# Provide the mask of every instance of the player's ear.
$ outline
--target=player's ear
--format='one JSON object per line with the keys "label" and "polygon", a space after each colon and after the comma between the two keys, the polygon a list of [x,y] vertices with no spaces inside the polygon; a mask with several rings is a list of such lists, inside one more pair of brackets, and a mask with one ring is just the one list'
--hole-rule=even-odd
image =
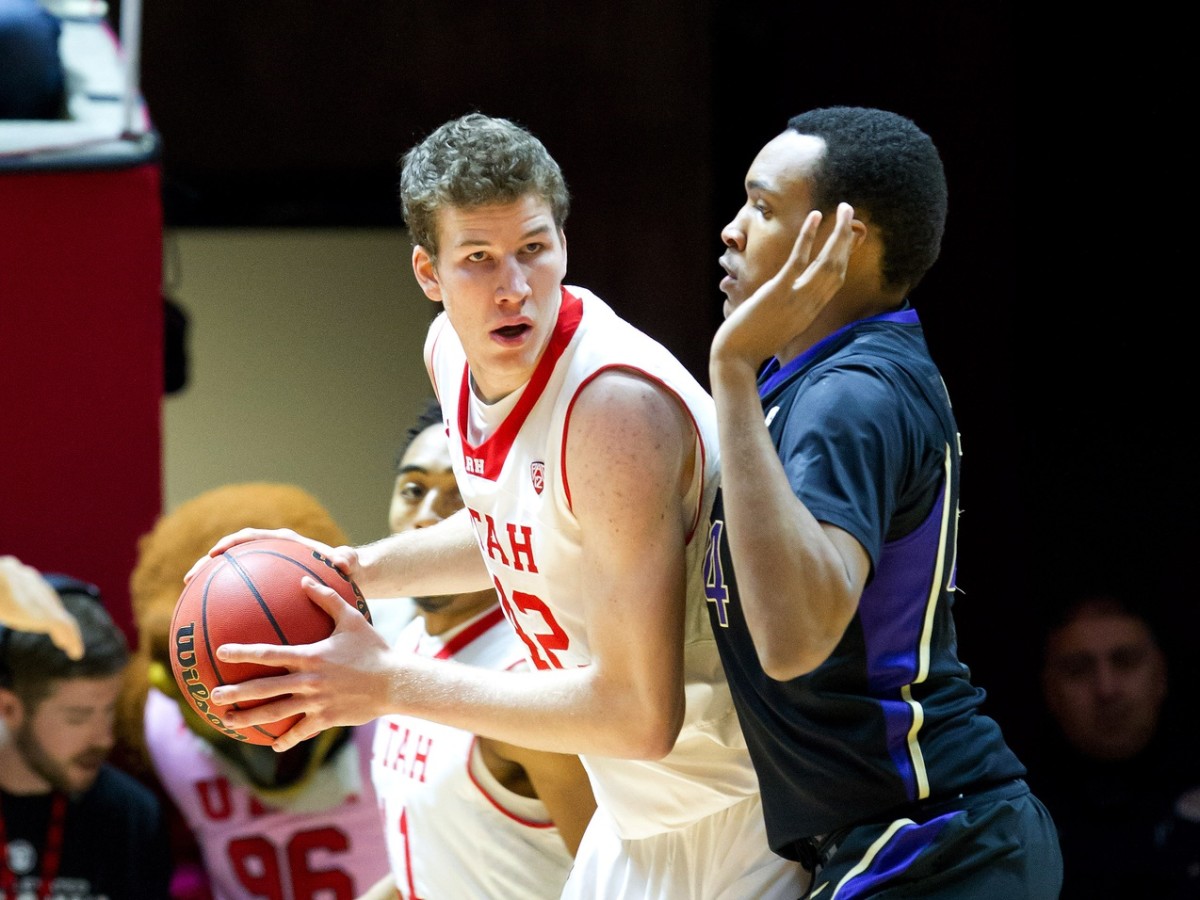
{"label": "player's ear", "polygon": [[24,704],[15,692],[8,688],[0,686],[0,722],[3,722],[10,733],[20,728],[24,718]]}
{"label": "player's ear", "polygon": [[416,245],[413,250],[412,257],[412,265],[414,274],[422,290],[430,300],[439,303],[443,300],[439,278],[434,259],[427,249],[421,245]]}
{"label": "player's ear", "polygon": [[851,220],[851,230],[854,236],[851,252],[859,247],[866,239],[871,229],[868,223],[861,218],[856,217]]}

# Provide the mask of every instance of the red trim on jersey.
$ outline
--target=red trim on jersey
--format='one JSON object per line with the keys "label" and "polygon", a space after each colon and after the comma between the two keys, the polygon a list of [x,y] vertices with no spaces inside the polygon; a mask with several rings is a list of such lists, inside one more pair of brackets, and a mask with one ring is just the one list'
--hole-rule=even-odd
{"label": "red trim on jersey", "polygon": [[455,655],[461,650],[479,637],[504,620],[503,610],[498,605],[493,609],[448,641],[439,652],[431,658],[438,659],[446,659]]}
{"label": "red trim on jersey", "polygon": [[568,406],[564,421],[560,454],[560,469],[562,473],[563,488],[568,508],[573,511],[567,466],[567,456],[566,449],[571,415],[575,404],[585,387],[604,372],[612,370],[630,371],[641,376],[652,383],[660,387],[672,396],[689,417],[700,449],[700,483],[696,506],[686,539],[686,543],[690,543],[699,523],[703,503],[706,455],[704,439],[692,412],[681,396],[661,379],[642,369],[631,365],[615,363],[598,369],[580,384]]}
{"label": "red trim on jersey", "polygon": [[440,405],[441,403],[441,397],[436,376],[436,368],[433,364],[437,346],[443,334],[445,323],[439,329],[429,349],[428,357],[424,360],[434,393]]}
{"label": "red trim on jersey", "polygon": [[483,472],[476,471],[469,463],[466,468],[469,473],[493,481],[497,479],[509,452],[517,436],[533,407],[541,397],[558,361],[574,336],[583,315],[583,303],[563,287],[559,314],[547,346],[522,394],[512,411],[499,426],[493,435],[477,447],[468,442],[468,407],[471,389],[469,364],[464,364],[458,411],[458,424],[464,459],[482,461]]}
{"label": "red trim on jersey", "polygon": [[[540,829],[555,828],[554,821],[539,821],[527,819],[514,813],[503,805],[482,785],[476,777],[471,763],[474,755],[474,751],[479,741],[479,736],[475,735],[469,747],[466,762],[466,771],[471,781],[479,791],[496,810],[515,822],[526,827]],[[486,765],[481,758],[481,765]]]}
{"label": "red trim on jersey", "polygon": [[[404,856],[409,900],[421,900],[416,891],[415,882],[415,874],[412,862],[411,836],[408,830],[407,821],[407,808],[401,810],[400,823],[400,829],[404,839]],[[403,899],[397,883],[397,894]]]}

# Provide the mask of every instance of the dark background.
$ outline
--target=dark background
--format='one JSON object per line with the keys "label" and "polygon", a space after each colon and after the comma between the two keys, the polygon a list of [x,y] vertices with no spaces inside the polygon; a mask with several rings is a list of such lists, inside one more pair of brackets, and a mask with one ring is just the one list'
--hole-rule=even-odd
{"label": "dark background", "polygon": [[1081,215],[1079,197],[1119,187],[1089,174],[1094,107],[1087,69],[1065,68],[1071,92],[1032,70],[1009,3],[896,2],[857,4],[708,0],[628,4],[617,2],[340,2],[256,0],[252,3],[145,4],[141,82],[164,149],[164,200],[167,226],[396,226],[395,165],[399,155],[440,122],[472,109],[516,119],[539,135],[562,165],[575,199],[568,227],[571,281],[590,287],[673,350],[705,384],[707,344],[720,319],[718,231],[740,204],[743,172],[760,146],[805,108],[837,104],[882,106],[910,116],[933,137],[943,154],[950,186],[950,214],[942,257],[913,296],[953,399],[965,447],[957,614],[962,654],[989,695],[989,706],[1019,750],[1031,734],[1040,622],[1059,600],[1095,586],[1122,590],[1159,618],[1186,685],[1194,683],[1197,604],[1182,582],[1192,531],[1193,489],[1184,469],[1191,404],[1182,403],[1186,329],[1135,314],[1144,299],[1115,275],[1129,236],[1098,212]]}

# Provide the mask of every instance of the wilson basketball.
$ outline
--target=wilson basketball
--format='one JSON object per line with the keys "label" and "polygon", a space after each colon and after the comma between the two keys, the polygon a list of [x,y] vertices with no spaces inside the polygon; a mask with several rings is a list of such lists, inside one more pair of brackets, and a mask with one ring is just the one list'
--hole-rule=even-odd
{"label": "wilson basketball", "polygon": [[[209,698],[214,687],[284,673],[284,669],[256,664],[230,664],[216,659],[216,648],[226,643],[310,644],[331,635],[334,621],[306,595],[299,581],[306,575],[333,589],[370,620],[369,609],[358,587],[322,556],[299,542],[286,539],[260,539],[239,544],[207,562],[188,583],[177,602],[171,625],[172,646],[171,651],[172,671],[181,692],[202,719],[221,733],[236,740],[268,746],[301,717],[296,715],[270,724],[237,729],[228,728],[221,719],[222,707],[213,705]],[[230,707],[243,710],[268,701],[255,701]]]}

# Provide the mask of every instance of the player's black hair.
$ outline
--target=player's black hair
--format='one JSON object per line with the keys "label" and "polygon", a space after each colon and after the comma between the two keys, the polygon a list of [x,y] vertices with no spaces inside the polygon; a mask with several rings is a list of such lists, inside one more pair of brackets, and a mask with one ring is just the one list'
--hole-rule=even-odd
{"label": "player's black hair", "polygon": [[830,213],[843,201],[864,212],[872,226],[881,230],[884,247],[882,275],[887,286],[912,290],[938,258],[947,212],[947,186],[942,160],[930,137],[908,118],[885,110],[859,107],[827,107],[809,111],[793,117],[787,126],[798,133],[824,139],[826,150],[813,175],[814,205],[824,213]]}
{"label": "player's black hair", "polygon": [[12,690],[32,709],[50,692],[53,681],[78,678],[102,678],[121,672],[129,660],[128,644],[123,633],[104,608],[98,588],[94,585],[65,575],[50,574],[43,576],[59,594],[65,608],[77,620],[84,642],[84,656],[73,661],[44,634],[14,630],[0,625],[0,686]]}
{"label": "player's black hair", "polygon": [[403,457],[409,446],[417,436],[430,427],[441,425],[443,421],[440,403],[436,398],[428,398],[425,406],[413,424],[407,429],[404,443],[395,455],[394,464],[394,470],[398,473],[401,466]]}

